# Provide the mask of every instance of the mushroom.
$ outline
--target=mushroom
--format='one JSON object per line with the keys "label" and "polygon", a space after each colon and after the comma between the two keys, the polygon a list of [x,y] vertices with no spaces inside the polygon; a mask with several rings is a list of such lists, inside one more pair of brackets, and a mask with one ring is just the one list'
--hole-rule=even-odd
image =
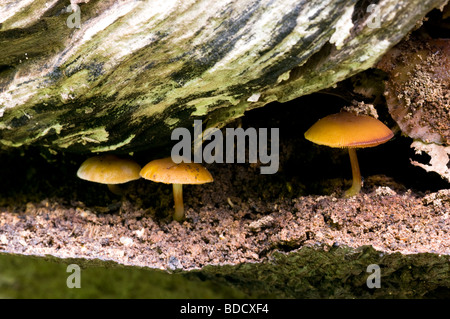
{"label": "mushroom", "polygon": [[122,195],[124,191],[116,184],[120,184],[141,178],[139,174],[141,168],[139,164],[130,159],[126,159],[120,158],[114,155],[101,155],[92,157],[83,162],[77,172],[78,177],[84,180],[105,184],[107,184],[110,191],[117,195]]}
{"label": "mushroom", "polygon": [[145,165],[140,172],[141,177],[148,180],[169,184],[173,184],[173,191],[175,211],[174,209],[173,219],[177,221],[182,221],[184,218],[184,209],[182,189],[182,184],[200,184],[212,182],[213,178],[207,169],[200,164],[196,163],[188,163],[182,162],[178,164],[173,161],[171,157],[154,160]]}
{"label": "mushroom", "polygon": [[394,134],[389,128],[380,121],[372,117],[365,115],[357,115],[347,112],[342,112],[335,114],[329,115],[316,122],[304,135],[307,140],[317,144],[337,148],[348,148],[352,168],[353,182],[351,188],[344,193],[344,197],[350,197],[359,193],[362,185],[361,177],[356,152],[356,148],[372,147],[386,142],[392,138]]}

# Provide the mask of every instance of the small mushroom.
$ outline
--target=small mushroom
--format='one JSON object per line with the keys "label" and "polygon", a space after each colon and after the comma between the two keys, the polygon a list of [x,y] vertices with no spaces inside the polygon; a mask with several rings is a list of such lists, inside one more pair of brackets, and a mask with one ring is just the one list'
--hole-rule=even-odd
{"label": "small mushroom", "polygon": [[175,211],[174,210],[173,219],[177,221],[182,221],[184,218],[184,209],[182,189],[182,184],[200,184],[212,182],[213,178],[207,169],[200,164],[196,163],[188,163],[182,162],[178,164],[174,162],[169,156],[168,158],[154,160],[145,165],[140,172],[141,177],[148,180],[169,184],[173,184],[173,191]]}
{"label": "small mushroom", "polygon": [[394,134],[389,128],[380,121],[372,117],[365,115],[357,115],[347,112],[340,112],[342,113],[333,114],[325,117],[316,122],[304,135],[307,140],[317,144],[337,148],[348,148],[352,168],[353,182],[351,188],[346,191],[344,197],[350,197],[359,193],[362,185],[360,171],[356,152],[356,148],[372,147],[386,142],[392,138]]}
{"label": "small mushroom", "polygon": [[114,155],[101,155],[92,157],[83,162],[77,172],[78,177],[84,180],[103,184],[107,184],[110,191],[117,195],[122,195],[124,191],[116,184],[120,184],[141,178],[139,174],[141,168],[139,164],[130,159],[126,159],[120,158]]}

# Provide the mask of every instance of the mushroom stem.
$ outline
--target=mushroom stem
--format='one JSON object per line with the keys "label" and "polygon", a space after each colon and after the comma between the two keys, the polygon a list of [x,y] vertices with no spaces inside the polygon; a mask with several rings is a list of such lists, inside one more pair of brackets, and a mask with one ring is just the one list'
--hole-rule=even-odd
{"label": "mushroom stem", "polygon": [[182,221],[184,218],[184,206],[183,199],[182,184],[173,184],[173,191],[175,210],[173,215],[173,219],[177,221]]}
{"label": "mushroom stem", "polygon": [[116,195],[120,195],[118,196],[124,195],[124,191],[123,190],[119,185],[115,184],[107,184],[109,190]]}
{"label": "mushroom stem", "polygon": [[347,190],[344,194],[344,197],[348,198],[356,195],[360,192],[362,183],[361,180],[361,176],[357,157],[356,150],[355,148],[348,148],[350,159],[352,171],[353,180],[351,188]]}

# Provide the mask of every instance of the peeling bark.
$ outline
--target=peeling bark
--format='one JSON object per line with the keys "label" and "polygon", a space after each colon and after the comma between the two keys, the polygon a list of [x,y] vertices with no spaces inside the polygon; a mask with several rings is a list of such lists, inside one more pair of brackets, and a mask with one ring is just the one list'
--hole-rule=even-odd
{"label": "peeling bark", "polygon": [[420,163],[416,161],[411,160],[411,163],[414,165],[422,168],[428,172],[435,172],[445,179],[450,182],[450,170],[449,166],[450,162],[450,146],[445,147],[445,146],[432,143],[426,144],[420,141],[414,141],[410,146],[415,149],[416,154],[422,154],[422,151],[426,153],[431,157],[430,162],[426,164]]}

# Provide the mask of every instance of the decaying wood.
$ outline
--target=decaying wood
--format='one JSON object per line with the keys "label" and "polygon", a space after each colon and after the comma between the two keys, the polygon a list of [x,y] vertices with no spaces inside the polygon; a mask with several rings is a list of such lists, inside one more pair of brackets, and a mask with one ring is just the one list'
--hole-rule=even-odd
{"label": "decaying wood", "polygon": [[0,141],[3,149],[35,144],[50,148],[81,152],[129,151],[169,145],[171,131],[176,127],[192,127],[193,119],[202,118],[206,127],[220,126],[243,115],[245,111],[275,101],[284,102],[328,87],[356,73],[373,66],[384,53],[398,42],[432,9],[443,5],[447,0],[381,0],[369,8],[370,1],[344,0],[340,1],[244,0],[214,2],[203,0],[177,1],[112,0],[54,1],[7,0],[0,3]]}
{"label": "decaying wood", "polygon": [[435,172],[450,182],[449,158],[450,148],[450,45],[450,39],[421,39],[409,38],[398,45],[385,54],[377,66],[388,74],[388,79],[385,84],[384,94],[390,115],[397,123],[403,134],[416,140],[410,146],[419,154],[425,152],[431,157],[430,162],[425,164],[411,160],[412,164],[420,167],[430,172]]}

